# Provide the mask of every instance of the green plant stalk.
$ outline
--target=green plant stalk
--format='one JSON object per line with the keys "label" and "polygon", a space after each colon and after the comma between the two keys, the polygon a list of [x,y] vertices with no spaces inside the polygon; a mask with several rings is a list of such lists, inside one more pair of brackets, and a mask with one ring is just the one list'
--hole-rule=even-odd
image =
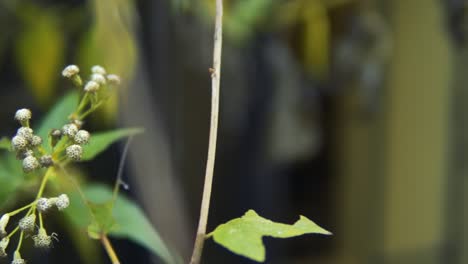
{"label": "green plant stalk", "polygon": [[113,264],[120,264],[120,262],[116,253],[113,247],[108,238],[104,233],[102,236],[101,234],[101,242],[103,245],[112,263]]}
{"label": "green plant stalk", "polygon": [[194,246],[190,264],[199,264],[201,259],[204,243],[206,236],[206,230],[208,218],[212,186],[215,162],[217,137],[219,110],[220,84],[221,70],[222,38],[223,0],[216,0],[216,11],[214,37],[213,62],[213,68],[211,69],[212,89],[211,116],[210,121],[209,144],[204,186],[198,227]]}

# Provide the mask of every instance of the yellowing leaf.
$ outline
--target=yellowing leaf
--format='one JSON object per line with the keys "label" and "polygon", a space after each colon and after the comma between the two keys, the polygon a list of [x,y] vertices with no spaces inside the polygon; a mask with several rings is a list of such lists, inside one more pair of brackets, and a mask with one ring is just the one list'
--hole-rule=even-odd
{"label": "yellowing leaf", "polygon": [[55,90],[57,81],[60,76],[60,70],[63,65],[64,53],[64,46],[65,46],[63,34],[60,28],[60,22],[58,16],[53,12],[33,7],[24,10],[28,13],[24,22],[24,27],[17,39],[15,47],[17,62],[19,70],[31,91],[40,104],[44,105],[48,104],[53,97]]}
{"label": "yellowing leaf", "polygon": [[234,253],[238,254],[256,261],[261,262],[265,262],[265,248],[262,239],[264,236],[268,236],[278,238],[286,238],[314,233],[318,234],[331,235],[330,232],[322,228],[304,216],[300,216],[300,219],[292,225],[277,223],[259,216],[255,211],[249,210],[240,218],[236,218],[224,224],[219,225],[209,236],[213,236],[215,242],[223,246]]}

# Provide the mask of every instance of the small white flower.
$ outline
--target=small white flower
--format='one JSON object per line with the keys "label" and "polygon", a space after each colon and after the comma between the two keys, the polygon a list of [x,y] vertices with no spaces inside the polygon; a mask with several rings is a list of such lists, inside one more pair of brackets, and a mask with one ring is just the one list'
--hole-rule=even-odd
{"label": "small white flower", "polygon": [[28,121],[32,118],[32,114],[30,110],[25,108],[24,108],[16,111],[15,115],[15,119],[20,122],[22,122],[20,123]]}
{"label": "small white flower", "polygon": [[103,66],[96,65],[91,68],[92,73],[98,73],[96,74],[106,75],[106,71],[105,68],[101,67]]}
{"label": "small white flower", "polygon": [[0,219],[0,236],[2,236],[2,237],[6,235],[6,231],[5,229],[9,221],[10,217],[11,216],[7,213],[8,214],[4,214]]}
{"label": "small white flower", "polygon": [[22,163],[23,169],[24,172],[27,173],[31,172],[37,169],[40,165],[37,159],[33,156],[28,156],[24,158]]}
{"label": "small white flower", "polygon": [[78,127],[74,124],[65,124],[62,129],[62,133],[70,138],[74,138],[74,137],[78,131]]}
{"label": "small white flower", "polygon": [[86,92],[97,92],[99,88],[99,83],[98,83],[94,81],[90,81],[85,85],[84,90]]}
{"label": "small white flower", "polygon": [[66,194],[62,194],[56,198],[55,201],[55,205],[57,208],[57,209],[61,211],[65,209],[69,206],[70,203],[69,198]]}
{"label": "small white flower", "polygon": [[19,252],[20,251],[15,251],[13,261],[12,260],[11,264],[25,264],[26,262],[21,256]]}
{"label": "small white flower", "polygon": [[16,158],[19,160],[23,160],[27,157],[29,156],[33,156],[34,154],[34,152],[30,149],[26,149],[22,150],[19,150],[16,155]]}
{"label": "small white flower", "polygon": [[3,238],[0,242],[0,257],[5,257],[7,256],[6,249],[9,243],[9,239],[10,238],[7,237]]}
{"label": "small white flower", "polygon": [[20,220],[18,225],[20,230],[28,232],[34,230],[35,224],[36,216],[37,215],[34,214],[24,217]]}
{"label": "small white flower", "polygon": [[66,148],[66,154],[68,158],[74,161],[80,161],[82,156],[82,151],[83,153],[82,147],[79,145],[74,144]]}
{"label": "small white flower", "polygon": [[17,131],[16,135],[19,136],[21,136],[26,139],[26,140],[31,141],[33,136],[33,129],[32,129],[28,127],[20,127]]}
{"label": "small white flower", "polygon": [[91,75],[91,80],[99,84],[100,85],[105,85],[106,83],[106,77],[105,79],[104,75],[97,73],[95,73]]}
{"label": "small white flower", "polygon": [[39,158],[39,162],[42,167],[46,168],[52,166],[54,164],[53,159],[51,155],[44,155]]}
{"label": "small white flower", "polygon": [[34,135],[30,141],[31,145],[31,146],[36,147],[41,145],[42,143],[42,138],[36,135]]}
{"label": "small white flower", "polygon": [[79,73],[79,69],[78,66],[74,65],[69,65],[62,71],[62,75],[67,78],[71,78]]}
{"label": "small white flower", "polygon": [[84,130],[79,130],[76,134],[74,138],[74,140],[77,144],[81,145],[86,144],[89,142],[90,137],[90,133],[88,131]]}
{"label": "small white flower", "polygon": [[115,85],[120,85],[121,81],[120,77],[117,75],[113,74],[109,74],[108,76],[107,74],[107,79],[110,84]]}
{"label": "small white flower", "polygon": [[28,140],[21,136],[14,136],[11,141],[13,150],[17,151],[26,149],[28,145]]}
{"label": "small white flower", "polygon": [[50,199],[46,198],[39,198],[37,201],[36,206],[39,212],[45,212],[52,207],[52,202],[51,204]]}
{"label": "small white flower", "polygon": [[32,237],[34,242],[34,246],[38,248],[50,248],[52,244],[52,236],[48,236],[45,229],[44,228],[40,228],[38,234]]}

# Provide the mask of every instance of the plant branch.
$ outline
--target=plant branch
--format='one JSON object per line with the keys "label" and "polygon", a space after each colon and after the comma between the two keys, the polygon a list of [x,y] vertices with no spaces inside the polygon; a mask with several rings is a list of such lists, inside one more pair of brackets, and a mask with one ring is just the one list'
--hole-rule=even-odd
{"label": "plant branch", "polygon": [[112,263],[113,264],[120,264],[120,262],[117,255],[116,254],[114,249],[108,238],[104,233],[101,237],[101,242],[103,245]]}
{"label": "plant branch", "polygon": [[222,28],[223,6],[223,0],[216,0],[216,11],[214,37],[213,62],[213,68],[211,69],[212,89],[211,115],[210,122],[209,142],[205,178],[202,201],[201,205],[199,222],[196,237],[195,243],[190,263],[193,264],[199,264],[200,262],[206,235],[206,230],[209,211],[215,161],[218,124],[220,88],[221,66],[222,42]]}

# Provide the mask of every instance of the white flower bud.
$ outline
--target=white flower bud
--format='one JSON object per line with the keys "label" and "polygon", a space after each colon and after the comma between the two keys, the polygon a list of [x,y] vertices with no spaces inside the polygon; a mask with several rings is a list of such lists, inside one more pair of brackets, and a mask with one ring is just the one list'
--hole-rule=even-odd
{"label": "white flower bud", "polygon": [[61,211],[65,209],[69,206],[70,203],[69,198],[66,194],[62,194],[56,198],[55,201],[55,205],[59,211]]}
{"label": "white flower bud", "polygon": [[84,90],[86,92],[97,92],[99,88],[99,83],[98,83],[94,81],[90,81],[85,85]]}
{"label": "white flower bud", "polygon": [[32,114],[30,110],[25,108],[24,108],[16,111],[15,115],[15,119],[21,123],[29,121],[32,117]]}
{"label": "white flower bud", "polygon": [[21,136],[14,136],[11,141],[13,150],[17,151],[26,149],[28,145],[28,140]]}
{"label": "white flower bud", "polygon": [[27,127],[20,127],[17,131],[17,136],[21,136],[27,140],[27,141],[31,141],[33,136],[33,130],[31,128]]}
{"label": "white flower bud", "polygon": [[82,147],[79,145],[74,144],[66,148],[66,154],[68,158],[74,161],[80,161],[82,156],[82,151],[83,153]]}
{"label": "white flower bud", "polygon": [[29,156],[33,156],[34,154],[34,152],[30,149],[26,149],[22,150],[19,150],[16,155],[16,158],[19,160],[23,160],[27,157]]}
{"label": "white flower bud", "polygon": [[62,75],[67,78],[71,78],[79,73],[79,67],[75,65],[69,65],[62,71]]}
{"label": "white flower bud", "polygon": [[76,134],[74,138],[74,140],[77,144],[81,145],[86,144],[89,142],[90,137],[90,133],[88,131],[84,130],[79,130]]}
{"label": "white flower bud", "polygon": [[32,237],[34,242],[34,246],[38,248],[50,248],[52,244],[52,237],[47,235],[46,231],[44,228],[40,228],[38,234]]}
{"label": "white flower bud", "polygon": [[3,238],[0,242],[0,257],[5,257],[7,256],[6,249],[8,246],[9,242],[9,238],[7,237]]}
{"label": "white flower bud", "polygon": [[34,230],[35,225],[36,215],[34,214],[21,218],[18,225],[21,231],[29,232]]}
{"label": "white flower bud", "polygon": [[52,203],[51,203],[50,199],[46,198],[39,198],[37,201],[36,206],[38,211],[43,212],[45,212],[52,207]]}
{"label": "white flower bud", "polygon": [[9,221],[10,217],[10,215],[8,214],[4,214],[0,219],[0,236],[2,237],[6,235],[6,231],[5,229]]}
{"label": "white flower bud", "polygon": [[62,129],[62,133],[70,138],[74,138],[74,137],[78,131],[78,127],[74,124],[65,124]]}
{"label": "white flower bud", "polygon": [[23,170],[26,174],[27,173],[31,172],[37,169],[40,165],[37,159],[33,156],[28,156],[23,159],[22,167],[23,165]]}
{"label": "white flower bud", "polygon": [[103,66],[96,65],[91,68],[92,73],[100,74],[102,75],[106,75],[106,71],[105,68],[101,67]]}
{"label": "white flower bud", "polygon": [[40,165],[45,168],[52,166],[54,163],[53,159],[51,155],[43,155],[45,156],[41,156],[39,160]]}
{"label": "white flower bud", "polygon": [[105,85],[106,83],[106,78],[101,74],[95,73],[91,75],[91,80],[99,84],[100,85]]}
{"label": "white flower bud", "polygon": [[19,252],[20,251],[15,251],[13,261],[12,260],[11,264],[25,264],[26,262],[21,256]]}
{"label": "white flower bud", "polygon": [[119,76],[114,74],[109,74],[108,76],[107,74],[107,79],[109,83],[110,84],[115,85],[119,85],[121,84],[121,80]]}
{"label": "white flower bud", "polygon": [[30,141],[32,147],[36,147],[41,145],[42,143],[42,138],[40,136],[34,135]]}

